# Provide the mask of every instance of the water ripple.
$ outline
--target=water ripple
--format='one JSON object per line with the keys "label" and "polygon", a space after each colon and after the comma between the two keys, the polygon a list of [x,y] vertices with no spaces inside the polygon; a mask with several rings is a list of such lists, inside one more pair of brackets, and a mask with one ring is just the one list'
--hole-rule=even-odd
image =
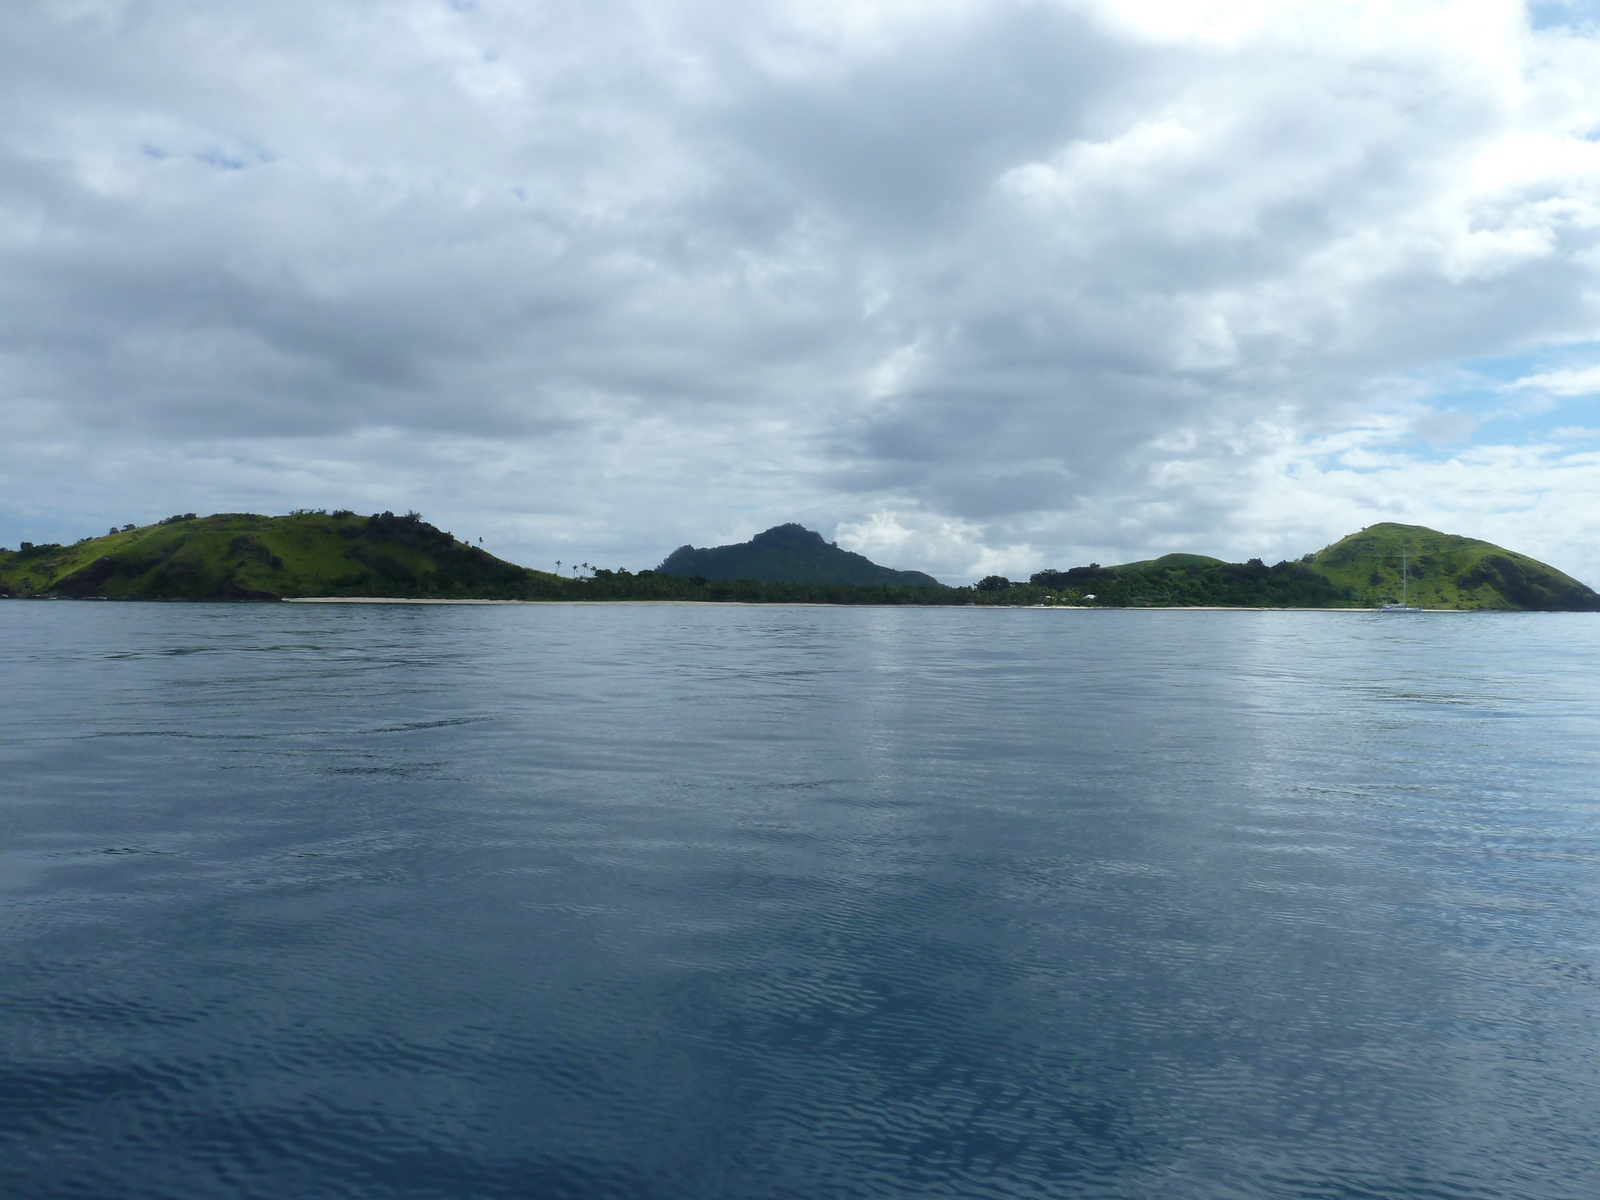
{"label": "water ripple", "polygon": [[1360,614],[1095,613],[716,608],[180,606],[0,605],[0,724],[0,1195],[24,1197],[613,1197],[643,1200],[851,1197],[1333,1198],[1579,1200],[1600,1194],[1600,886],[1600,624],[1585,615],[1409,621],[1405,636]]}

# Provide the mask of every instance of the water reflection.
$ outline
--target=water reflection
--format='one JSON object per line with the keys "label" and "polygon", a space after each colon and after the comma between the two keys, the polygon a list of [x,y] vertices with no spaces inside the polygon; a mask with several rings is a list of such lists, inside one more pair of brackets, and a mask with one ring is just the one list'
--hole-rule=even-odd
{"label": "water reflection", "polygon": [[885,1196],[1590,1196],[1600,1184],[1595,1040],[1597,624],[1583,615],[1375,622],[1369,615],[695,608],[25,605],[0,605],[6,675],[0,907],[0,1187],[15,1195]]}

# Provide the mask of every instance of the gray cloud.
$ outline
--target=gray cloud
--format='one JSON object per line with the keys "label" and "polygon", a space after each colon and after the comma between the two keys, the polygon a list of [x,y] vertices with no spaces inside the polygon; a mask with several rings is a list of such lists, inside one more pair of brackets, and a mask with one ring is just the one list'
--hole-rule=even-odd
{"label": "gray cloud", "polygon": [[[1597,343],[1600,53],[1590,34],[1559,24],[1534,33],[1516,5],[1277,13],[1064,3],[910,5],[374,3],[17,0],[0,21],[0,412],[21,449],[4,468],[0,537],[59,537],[179,509],[337,505],[421,509],[531,562],[579,548],[645,566],[678,543],[723,541],[793,518],[945,576],[1172,549],[1295,553],[1386,514],[1546,537],[1569,567],[1600,568],[1592,530],[1529,508],[1508,457],[1474,441],[1477,476],[1504,504],[1441,500],[1418,459],[1413,490],[1385,466],[1411,437],[1469,439],[1478,420],[1438,389],[1473,362]],[[1546,466],[1568,489],[1590,478],[1565,449]],[[1553,454],[1530,429],[1521,461]],[[1373,499],[1347,479],[1368,472]]]}

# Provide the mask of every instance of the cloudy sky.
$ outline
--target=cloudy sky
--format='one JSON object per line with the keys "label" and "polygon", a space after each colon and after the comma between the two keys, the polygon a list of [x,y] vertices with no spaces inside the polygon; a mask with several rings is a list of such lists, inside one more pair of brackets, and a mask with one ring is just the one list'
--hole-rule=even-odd
{"label": "cloudy sky", "polygon": [[892,566],[929,570],[947,581],[1188,549],[1231,558],[1296,556],[1379,519],[1415,522],[1511,544],[1600,586],[1600,13],[1597,4],[944,0],[4,0],[0,34],[0,542],[67,540],[180,511],[410,510],[519,562],[651,566],[680,543],[721,544],[794,519]]}

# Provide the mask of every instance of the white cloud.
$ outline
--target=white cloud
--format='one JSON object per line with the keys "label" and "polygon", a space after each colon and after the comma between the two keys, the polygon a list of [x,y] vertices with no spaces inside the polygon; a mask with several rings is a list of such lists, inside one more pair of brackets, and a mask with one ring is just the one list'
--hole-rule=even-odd
{"label": "white cloud", "polygon": [[1507,389],[1531,389],[1545,392],[1562,397],[1585,397],[1600,394],[1600,365],[1591,367],[1559,370],[1526,376],[1507,385]]}
{"label": "white cloud", "polygon": [[878,511],[861,521],[840,523],[834,536],[841,547],[865,555],[880,564],[894,566],[912,561],[950,583],[969,583],[1010,569],[1024,576],[1033,568],[1021,569],[1037,554],[1029,545],[996,546],[985,543],[985,528],[971,522],[930,516],[920,512]]}
{"label": "white cloud", "polygon": [[[491,531],[513,558],[602,557],[648,566],[683,540],[711,545],[795,518],[907,566],[966,576],[1191,547],[1213,553],[1298,553],[1400,510],[1513,531],[1531,510],[1556,562],[1600,562],[1591,524],[1549,496],[1589,494],[1591,464],[1533,430],[1494,448],[1461,405],[1415,381],[1450,378],[1455,364],[1600,339],[1600,43],[1572,26],[1533,31],[1518,4],[726,3],[377,0],[354,8],[288,0],[215,5],[15,2],[0,18],[0,415],[17,448],[0,465],[0,538],[54,539],[180,509],[418,508],[459,530]],[[1595,393],[1592,369],[1530,374],[1510,390],[1555,407]],[[1454,446],[1451,469],[1399,450],[1417,436]]]}

